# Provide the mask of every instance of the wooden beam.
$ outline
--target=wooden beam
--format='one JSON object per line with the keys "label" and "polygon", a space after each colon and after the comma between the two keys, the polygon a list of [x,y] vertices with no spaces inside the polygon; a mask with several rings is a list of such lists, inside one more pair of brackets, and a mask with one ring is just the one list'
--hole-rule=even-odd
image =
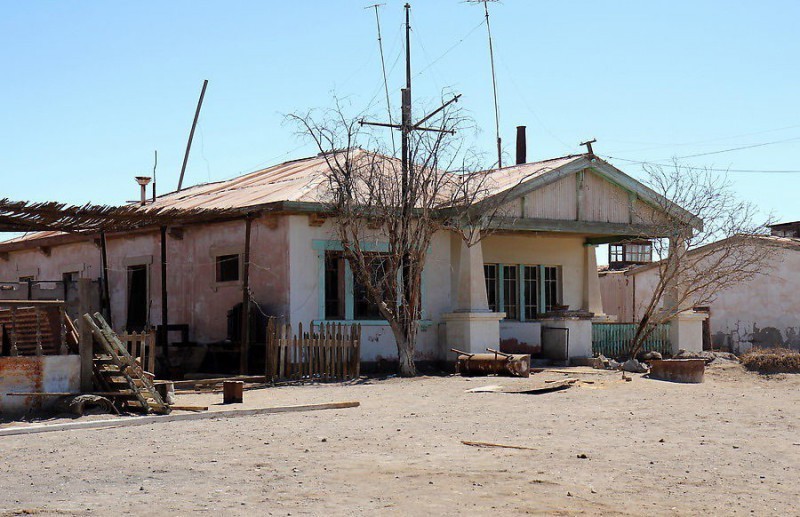
{"label": "wooden beam", "polygon": [[308,222],[309,226],[314,227],[320,227],[326,222],[326,217],[318,213],[310,213],[308,216]]}
{"label": "wooden beam", "polygon": [[567,220],[559,220],[528,218],[524,219],[508,218],[496,218],[492,227],[499,230],[524,231],[588,234],[602,236],[614,236],[663,237],[659,231],[664,229],[652,226],[640,224],[596,222]]}
{"label": "wooden beam", "polygon": [[7,436],[33,434],[55,431],[61,431],[81,429],[101,429],[105,428],[149,425],[157,423],[208,419],[231,418],[269,414],[312,411],[334,409],[343,409],[359,407],[360,403],[356,401],[342,402],[261,408],[212,411],[201,413],[190,413],[135,417],[125,417],[103,420],[71,422],[60,424],[44,424],[0,429],[0,437]]}
{"label": "wooden beam", "polygon": [[78,291],[79,315],[78,319],[79,339],[80,369],[80,391],[86,393],[93,391],[93,339],[91,330],[83,317],[84,314],[91,314],[92,308],[90,303],[92,287],[92,283],[91,279],[85,278],[79,278],[78,283]]}

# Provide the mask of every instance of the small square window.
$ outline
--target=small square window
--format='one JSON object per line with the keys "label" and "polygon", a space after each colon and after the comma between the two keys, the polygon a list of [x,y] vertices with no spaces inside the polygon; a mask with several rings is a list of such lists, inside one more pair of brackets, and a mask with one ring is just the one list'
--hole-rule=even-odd
{"label": "small square window", "polygon": [[240,276],[239,254],[233,254],[231,255],[221,255],[216,257],[216,283],[239,281]]}

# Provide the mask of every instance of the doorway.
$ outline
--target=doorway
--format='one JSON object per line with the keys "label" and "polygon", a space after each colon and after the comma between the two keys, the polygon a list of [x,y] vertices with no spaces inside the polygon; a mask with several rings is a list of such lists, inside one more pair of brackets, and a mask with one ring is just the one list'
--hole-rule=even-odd
{"label": "doorway", "polygon": [[127,319],[126,330],[130,332],[144,330],[148,322],[148,265],[133,265],[127,267],[128,288],[127,305]]}

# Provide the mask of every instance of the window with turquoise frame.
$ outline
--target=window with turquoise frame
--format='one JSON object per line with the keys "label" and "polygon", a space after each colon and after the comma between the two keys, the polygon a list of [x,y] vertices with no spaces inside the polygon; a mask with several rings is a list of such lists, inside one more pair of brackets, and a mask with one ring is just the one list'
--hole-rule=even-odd
{"label": "window with turquoise frame", "polygon": [[540,314],[553,310],[562,304],[561,267],[548,265],[500,264],[484,264],[484,270],[488,301],[490,310],[497,312],[506,312],[506,320],[524,321],[536,319]]}
{"label": "window with turquoise frame", "polygon": [[[314,240],[311,246],[317,251],[319,266],[319,319],[329,321],[347,321],[356,320],[376,324],[385,323],[377,306],[368,299],[365,288],[357,279],[344,255],[342,246],[340,241]],[[372,274],[377,277],[384,274],[383,258],[388,250],[388,243],[362,243],[361,248],[370,254]],[[421,300],[425,300],[426,286],[425,275],[423,271],[421,289]],[[425,317],[423,304],[422,319]],[[388,292],[384,296],[392,296]]]}

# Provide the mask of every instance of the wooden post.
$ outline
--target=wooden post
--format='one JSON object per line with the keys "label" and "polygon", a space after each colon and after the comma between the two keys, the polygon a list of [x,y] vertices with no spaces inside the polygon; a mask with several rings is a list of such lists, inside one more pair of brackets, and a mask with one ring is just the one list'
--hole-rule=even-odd
{"label": "wooden post", "polygon": [[79,337],[78,343],[80,358],[80,390],[85,393],[93,391],[93,340],[91,330],[82,316],[91,313],[90,299],[92,288],[92,283],[90,279],[81,277],[78,281],[78,291],[79,313],[78,321]]}
{"label": "wooden post", "polygon": [[106,318],[110,325],[112,325],[110,293],[108,268],[107,245],[105,232],[101,230],[100,235],[102,265],[103,297],[102,305]]}
{"label": "wooden post", "polygon": [[250,304],[249,281],[249,272],[250,252],[251,236],[252,216],[248,215],[245,220],[245,245],[242,269],[243,269],[242,280],[242,297],[241,340],[240,373],[245,376],[248,372],[250,336]]}
{"label": "wooden post", "polygon": [[161,280],[161,330],[159,338],[161,342],[165,364],[169,365],[168,324],[168,300],[167,277],[167,230],[166,226],[161,226],[160,231]]}
{"label": "wooden post", "polygon": [[244,381],[223,381],[223,404],[239,403],[243,403],[243,391]]}

